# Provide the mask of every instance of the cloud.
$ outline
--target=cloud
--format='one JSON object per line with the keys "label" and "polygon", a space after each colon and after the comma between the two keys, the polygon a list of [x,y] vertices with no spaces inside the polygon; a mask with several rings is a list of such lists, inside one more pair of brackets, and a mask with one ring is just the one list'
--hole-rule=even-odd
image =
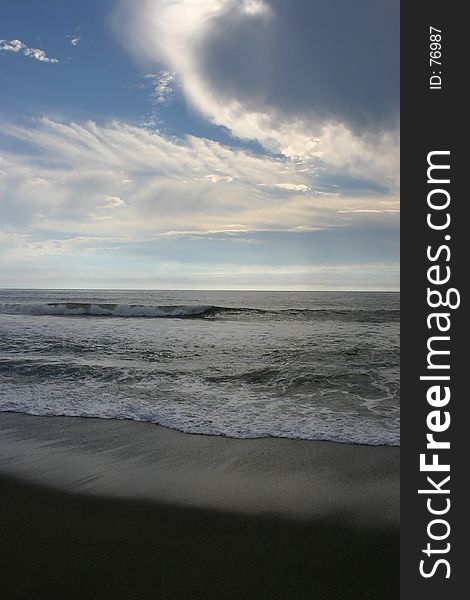
{"label": "cloud", "polygon": [[397,213],[400,211],[397,209],[385,209],[383,210],[367,208],[358,208],[356,209],[352,209],[346,210],[348,209],[339,210],[338,212],[339,214],[344,213],[363,213],[367,214],[367,213],[371,214],[392,213]]}
{"label": "cloud", "polygon": [[171,96],[174,94],[172,85],[175,81],[175,74],[167,71],[162,71],[156,74],[145,74],[144,78],[150,81],[152,89],[150,96],[156,104],[166,104]]}
{"label": "cloud", "polygon": [[121,198],[117,196],[106,196],[105,201],[104,205],[103,203],[103,208],[110,209],[118,208],[126,205],[125,201]]}
{"label": "cloud", "polygon": [[340,0],[297,0],[294,4],[286,0],[265,0],[270,11],[250,18],[240,12],[234,2],[227,2],[225,10],[218,13],[211,21],[200,44],[199,55],[201,69],[210,87],[227,100],[235,99],[245,106],[252,104],[263,107],[263,112],[274,112],[278,117],[290,119],[293,114],[300,119],[321,122],[339,122],[358,132],[395,127],[399,96],[398,74],[399,44],[398,32],[399,3],[394,0],[357,0],[353,4]]}
{"label": "cloud", "polygon": [[112,218],[112,223],[102,226],[114,230],[151,231],[228,229],[228,224],[236,222],[246,229],[268,228],[323,227],[338,226],[339,220],[338,211],[352,209],[397,209],[398,202],[395,193],[375,194],[355,197],[353,193],[344,194],[342,188],[322,185],[322,168],[303,171],[302,164],[288,159],[276,159],[230,148],[219,143],[191,136],[179,140],[141,128],[118,122],[102,126],[90,121],[85,123],[68,123],[42,118],[25,127],[4,123],[3,130],[8,136],[30,145],[29,156],[3,152],[4,159],[0,164],[4,219],[25,222],[44,229],[59,228],[92,234],[97,228],[88,216]]}
{"label": "cloud", "polygon": [[[118,121],[105,123],[62,121],[47,117],[18,125],[6,121],[1,128],[6,143],[0,142],[0,252],[4,285],[25,282],[78,286],[190,287],[313,288],[388,288],[397,286],[399,157],[398,102],[398,0],[295,0],[119,0],[115,16],[117,34],[140,64],[140,87],[150,93],[152,115],[145,128]],[[159,131],[161,109],[178,94],[177,115],[184,97],[189,109],[224,131],[223,139],[238,138],[259,144],[224,144],[194,136],[171,137]],[[59,62],[17,40],[0,40],[0,51],[18,53],[43,62]],[[74,47],[81,42],[78,33],[66,36]],[[258,148],[255,153],[239,147]]]}
{"label": "cloud", "polygon": [[[176,240],[161,238],[135,241],[124,236],[104,239],[98,236],[50,237],[40,240],[31,235],[0,232],[0,261],[3,285],[13,286],[44,287],[44,282],[53,287],[155,287],[161,289],[369,289],[393,289],[398,287],[399,270],[393,251],[379,259],[368,257],[365,247],[362,255],[357,252],[363,232],[359,231],[348,242],[349,258],[334,265],[322,239],[315,239],[315,233],[300,234],[296,241],[288,231],[279,239],[266,232],[259,237],[252,233],[247,239],[238,236],[228,240],[220,236],[205,235],[198,239],[186,236]],[[344,255],[340,231],[324,232],[338,257]],[[385,229],[379,233],[384,240]],[[308,249],[316,260],[311,260]]]}
{"label": "cloud", "polygon": [[[124,278],[136,285],[179,287],[220,287],[224,278],[228,286],[320,288],[325,280],[331,283],[336,267],[347,271],[347,264],[359,265],[365,287],[369,277],[376,287],[395,287],[398,240],[398,198],[392,191],[354,194],[354,186],[345,188],[325,181],[321,163],[305,169],[303,161],[252,153],[191,135],[180,139],[118,121],[101,125],[91,121],[78,123],[42,118],[20,125],[4,122],[1,127],[6,143],[0,143],[0,208],[3,285],[14,285],[42,276],[43,285],[61,277],[64,285],[111,285],[109,277],[125,286]],[[359,275],[350,275],[351,285],[358,287]],[[247,265],[257,265],[258,271],[246,272]],[[388,265],[380,279],[380,264]],[[348,277],[340,280],[347,288]],[[158,273],[160,283],[153,283]]]}
{"label": "cloud", "polygon": [[[340,0],[299,0],[294,3],[284,0],[237,1],[233,0],[138,0],[134,2],[122,2],[115,25],[131,52],[140,60],[160,65],[169,72],[176,73],[183,92],[188,102],[212,123],[226,127],[234,136],[260,142],[268,151],[306,160],[318,157],[329,167],[356,176],[380,178],[389,185],[398,185],[398,129],[399,73],[398,2],[394,0],[359,0],[351,4]],[[125,30],[117,23],[126,23]]]}
{"label": "cloud", "polygon": [[81,36],[77,33],[73,34],[67,34],[66,37],[69,41],[72,46],[76,46],[80,43],[81,39]]}
{"label": "cloud", "polygon": [[0,39],[0,50],[3,51],[7,51],[18,52],[24,48],[25,48],[24,44],[19,40],[14,39],[14,40],[9,41]]}
{"label": "cloud", "polygon": [[293,191],[309,191],[310,188],[307,185],[303,184],[281,183],[277,183],[276,186],[282,189]]}
{"label": "cloud", "polygon": [[[2,284],[9,287],[44,288],[45,281],[50,288],[81,288],[180,289],[215,289],[294,290],[325,289],[360,290],[397,289],[399,273],[396,265],[361,263],[344,266],[308,266],[294,263],[280,267],[249,263],[242,265],[235,263],[223,265],[189,264],[173,260],[158,260],[158,255],[151,261],[145,261],[140,258],[130,261],[121,250],[114,259],[108,257],[113,252],[112,248],[105,249],[96,245],[77,244],[74,250],[52,254],[45,253],[39,256],[23,254],[21,260],[9,245],[4,248],[0,234],[0,263],[2,270]],[[94,257],[99,253],[102,258],[100,263]]]}
{"label": "cloud", "polygon": [[15,39],[9,41],[0,39],[0,51],[17,53],[20,52],[26,56],[32,58],[41,62],[52,63],[58,63],[59,59],[47,57],[44,51],[40,49],[31,48],[27,47],[24,43],[19,40]]}

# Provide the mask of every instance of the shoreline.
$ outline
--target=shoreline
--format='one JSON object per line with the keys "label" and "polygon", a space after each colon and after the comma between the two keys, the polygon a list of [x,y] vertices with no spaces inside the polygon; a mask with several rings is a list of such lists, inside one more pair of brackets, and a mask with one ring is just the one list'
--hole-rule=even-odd
{"label": "shoreline", "polygon": [[354,445],[329,442],[275,438],[242,439],[184,433],[150,423],[124,420],[66,417],[33,416],[20,413],[0,413],[0,473],[21,478],[25,481],[75,493],[122,498],[135,498],[191,506],[257,514],[264,513],[304,519],[334,514],[349,514],[351,522],[396,525],[399,519],[399,447]]}
{"label": "shoreline", "polygon": [[2,597],[8,600],[42,597],[52,600],[151,600],[232,600],[284,600],[291,597],[300,600],[397,600],[399,596],[399,448],[366,446],[269,438],[252,440],[185,434],[147,423],[68,417],[37,417],[16,413],[0,413],[0,508]]}
{"label": "shoreline", "polygon": [[54,414],[55,415],[33,413],[17,410],[0,410],[0,415],[5,414],[22,415],[40,418],[48,418],[59,419],[63,418],[84,419],[95,419],[101,421],[119,421],[149,424],[167,430],[190,436],[223,438],[227,439],[242,440],[259,440],[272,439],[289,440],[303,442],[342,444],[349,446],[381,447],[400,448],[402,444],[371,444],[355,442],[343,442],[328,439],[324,440],[318,440],[296,437],[277,435],[253,436],[239,437],[222,434],[185,431],[176,427],[167,426],[153,421],[148,421],[126,417],[110,417],[98,416]]}

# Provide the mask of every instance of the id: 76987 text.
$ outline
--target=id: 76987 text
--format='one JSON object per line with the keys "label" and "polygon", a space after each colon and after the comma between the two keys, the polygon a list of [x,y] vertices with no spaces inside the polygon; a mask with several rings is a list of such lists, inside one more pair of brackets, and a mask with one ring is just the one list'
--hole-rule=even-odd
{"label": "id: 76987 text", "polygon": [[442,70],[436,70],[442,66],[441,57],[442,59],[442,31],[434,27],[430,26],[429,31],[429,65],[431,69],[431,73],[429,81],[429,88],[432,90],[440,90],[442,86]]}

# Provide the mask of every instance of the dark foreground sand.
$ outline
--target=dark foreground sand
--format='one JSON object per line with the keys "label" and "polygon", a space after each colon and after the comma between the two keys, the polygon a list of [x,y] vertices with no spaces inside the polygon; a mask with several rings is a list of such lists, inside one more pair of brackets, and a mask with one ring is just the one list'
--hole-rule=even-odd
{"label": "dark foreground sand", "polygon": [[0,531],[2,598],[47,599],[232,599],[399,599],[398,449],[286,440],[235,440],[179,434],[150,424],[70,418],[45,418],[0,413]]}

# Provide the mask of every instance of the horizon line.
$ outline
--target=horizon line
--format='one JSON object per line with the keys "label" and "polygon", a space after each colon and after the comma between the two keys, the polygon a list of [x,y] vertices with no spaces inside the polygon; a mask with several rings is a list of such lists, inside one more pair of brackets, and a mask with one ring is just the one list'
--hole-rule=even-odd
{"label": "horizon line", "polygon": [[346,289],[342,288],[328,289],[289,289],[285,288],[267,289],[255,288],[257,289],[237,288],[139,288],[99,287],[6,287],[0,286],[0,290],[7,291],[11,290],[30,291],[64,291],[68,290],[81,291],[93,290],[98,291],[146,291],[167,292],[171,291],[192,292],[208,292],[212,291],[223,292],[310,292],[320,293],[343,292],[363,293],[367,292],[372,293],[399,293],[401,289],[397,288],[384,289],[384,288],[377,289],[373,288],[361,289]]}

